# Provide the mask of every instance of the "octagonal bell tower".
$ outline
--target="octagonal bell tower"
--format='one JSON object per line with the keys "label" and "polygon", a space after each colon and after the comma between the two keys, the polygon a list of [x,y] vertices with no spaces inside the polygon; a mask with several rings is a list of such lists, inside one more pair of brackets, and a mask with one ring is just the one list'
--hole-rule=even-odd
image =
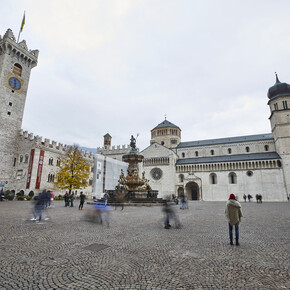
{"label": "octagonal bell tower", "polygon": [[15,155],[17,151],[17,141],[21,129],[30,75],[31,69],[37,65],[38,54],[38,50],[28,50],[25,40],[17,43],[14,34],[9,28],[2,38],[0,35],[0,125],[0,181],[9,181],[11,177],[15,160]]}
{"label": "octagonal bell tower", "polygon": [[181,129],[177,126],[170,122],[165,118],[165,120],[153,129],[151,131],[151,139],[150,143],[152,144],[156,142],[168,148],[175,148],[181,141]]}

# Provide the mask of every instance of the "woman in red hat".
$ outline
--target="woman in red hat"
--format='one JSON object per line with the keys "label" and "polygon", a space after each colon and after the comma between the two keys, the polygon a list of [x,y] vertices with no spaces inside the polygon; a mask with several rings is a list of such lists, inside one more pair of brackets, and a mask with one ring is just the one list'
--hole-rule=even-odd
{"label": "woman in red hat", "polygon": [[230,194],[229,200],[227,202],[225,213],[228,220],[229,228],[229,230],[230,244],[233,245],[233,227],[235,227],[235,232],[236,244],[238,247],[239,243],[239,224],[241,220],[242,215],[241,204],[237,201],[235,196],[234,194]]}

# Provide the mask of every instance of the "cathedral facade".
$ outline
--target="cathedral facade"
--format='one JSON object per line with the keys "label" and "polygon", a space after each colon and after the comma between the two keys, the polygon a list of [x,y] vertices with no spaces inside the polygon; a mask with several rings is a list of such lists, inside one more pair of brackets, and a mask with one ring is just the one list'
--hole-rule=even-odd
{"label": "cathedral facade", "polygon": [[241,200],[244,194],[254,196],[260,193],[265,201],[285,201],[290,192],[290,111],[288,107],[290,103],[290,85],[286,83],[281,83],[276,74],[276,83],[268,91],[268,103],[270,110],[271,133],[185,142],[181,142],[181,129],[166,119],[151,131],[151,145],[141,152],[144,156],[142,167],[150,181],[151,187],[155,190],[159,190],[163,197],[168,196],[185,194],[188,200],[218,201],[227,199],[230,193],[234,193]]}

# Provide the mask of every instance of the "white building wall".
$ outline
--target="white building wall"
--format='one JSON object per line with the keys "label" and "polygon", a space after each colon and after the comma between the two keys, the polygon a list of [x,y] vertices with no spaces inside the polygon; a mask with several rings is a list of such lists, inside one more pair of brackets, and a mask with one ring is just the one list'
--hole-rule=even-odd
{"label": "white building wall", "polygon": [[94,166],[93,189],[93,196],[97,198],[103,197],[105,190],[114,190],[118,182],[121,173],[121,169],[123,169],[126,176],[127,172],[128,164],[119,160],[114,159],[104,156],[100,154],[95,154],[94,162]]}
{"label": "white building wall", "polygon": [[[239,200],[242,200],[244,194],[251,194],[254,199],[256,194],[262,194],[264,201],[286,201],[286,196],[285,189],[283,185],[283,173],[282,169],[262,169],[258,170],[252,170],[253,175],[249,176],[246,174],[248,170],[232,171],[220,171],[214,172],[217,176],[217,184],[211,184],[209,176],[211,172],[195,172],[194,174],[196,177],[201,179],[201,183],[202,199],[205,201],[220,201],[227,200],[230,194],[232,193],[238,196]],[[237,183],[232,185],[229,181],[229,172],[234,172],[237,176]],[[188,181],[187,179],[188,173],[184,173],[185,178],[183,187],[185,188]]]}

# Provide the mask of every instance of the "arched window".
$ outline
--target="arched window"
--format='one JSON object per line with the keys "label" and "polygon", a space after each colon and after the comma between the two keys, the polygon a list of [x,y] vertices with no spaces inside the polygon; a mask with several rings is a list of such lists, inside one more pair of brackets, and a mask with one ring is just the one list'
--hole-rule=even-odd
{"label": "arched window", "polygon": [[19,162],[22,163],[23,161],[23,156],[21,154],[20,157]]}
{"label": "arched window", "polygon": [[198,151],[195,151],[195,156],[198,157]]}
{"label": "arched window", "polygon": [[53,158],[51,158],[53,157],[49,158],[49,165],[53,165]]}
{"label": "arched window", "polygon": [[182,155],[183,159],[185,157],[185,153],[183,151]]}
{"label": "arched window", "polygon": [[268,151],[269,150],[269,146],[267,145],[264,146],[265,151]]}
{"label": "arched window", "polygon": [[229,173],[229,183],[232,184],[236,184],[237,182],[237,177],[235,173],[234,172],[230,172],[232,173]]}
{"label": "arched window", "polygon": [[18,75],[21,76],[22,72],[22,66],[20,64],[16,63],[15,62],[13,69],[13,73]]}
{"label": "arched window", "polygon": [[215,173],[211,173],[209,177],[209,180],[210,184],[217,184],[217,175]]}
{"label": "arched window", "polygon": [[58,158],[57,160],[56,163],[57,161],[56,166],[60,166],[60,160]]}
{"label": "arched window", "polygon": [[53,182],[54,182],[55,175],[53,173],[49,173],[51,174],[48,174],[48,182],[52,183]]}
{"label": "arched window", "polygon": [[230,148],[228,148],[228,154],[231,154],[232,153],[232,149]]}
{"label": "arched window", "polygon": [[179,176],[179,181],[182,182],[184,181],[184,176],[185,175],[181,174]]}
{"label": "arched window", "polygon": [[164,145],[165,144],[164,141],[161,141],[161,145]]}
{"label": "arched window", "polygon": [[214,150],[212,150],[210,151],[211,155],[214,155]]}
{"label": "arched window", "polygon": [[25,155],[25,159],[24,163],[28,163],[29,155],[27,154]]}
{"label": "arched window", "polygon": [[250,149],[247,145],[246,150],[246,152],[250,152]]}

